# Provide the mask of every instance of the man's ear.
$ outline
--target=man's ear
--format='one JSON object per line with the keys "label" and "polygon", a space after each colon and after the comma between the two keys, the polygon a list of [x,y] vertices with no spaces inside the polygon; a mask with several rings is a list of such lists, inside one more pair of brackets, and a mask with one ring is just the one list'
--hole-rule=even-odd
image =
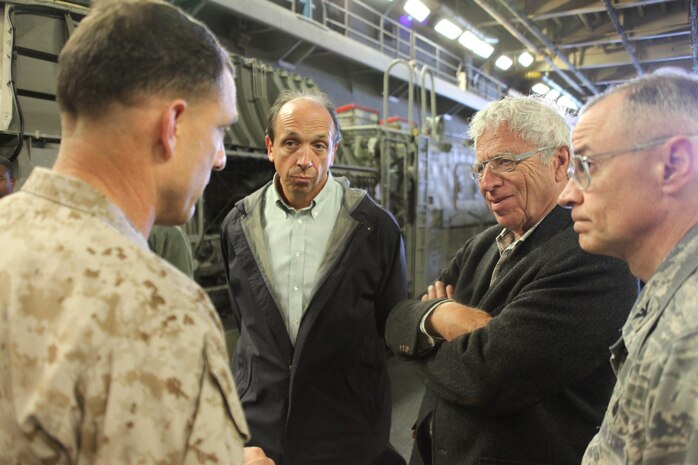
{"label": "man's ear", "polygon": [[552,164],[555,175],[555,182],[567,182],[568,178],[568,170],[570,159],[570,151],[568,146],[562,146],[557,148],[554,154],[553,153]]}
{"label": "man's ear", "polygon": [[267,150],[268,159],[272,162],[274,161],[273,150],[273,143],[269,136],[267,134],[265,137],[265,143]]}
{"label": "man's ear", "polygon": [[160,137],[160,142],[163,148],[166,160],[171,159],[174,153],[178,136],[178,126],[181,118],[187,107],[187,102],[182,99],[177,99],[170,103],[163,111],[161,116]]}
{"label": "man's ear", "polygon": [[678,192],[695,179],[698,171],[698,147],[694,141],[687,137],[683,136],[678,136],[669,140],[662,151],[661,158],[663,165],[663,177],[661,181],[662,190],[666,193],[673,194]]}

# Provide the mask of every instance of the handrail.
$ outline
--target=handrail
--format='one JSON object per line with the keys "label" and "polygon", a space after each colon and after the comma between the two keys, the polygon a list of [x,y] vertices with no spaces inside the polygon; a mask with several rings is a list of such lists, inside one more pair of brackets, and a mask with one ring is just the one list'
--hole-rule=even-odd
{"label": "handrail", "polygon": [[[463,63],[463,59],[442,46],[359,0],[314,0],[322,9],[319,15],[311,15],[325,26],[334,31],[371,47],[390,57],[410,61],[421,67],[428,66],[433,72],[432,79],[438,77],[449,83],[458,85],[457,73],[461,68],[466,70],[469,85],[469,90],[489,99],[498,99],[506,94],[506,86],[476,67]],[[290,1],[286,7],[296,12],[296,1]]]}
{"label": "handrail", "polygon": [[406,66],[409,70],[408,93],[408,130],[412,130],[413,117],[414,85],[415,78],[413,66],[407,61],[403,59],[397,58],[389,64],[384,73],[383,100],[383,126],[387,125],[388,116],[389,79],[390,71],[395,65],[402,64]]}
{"label": "handrail", "polygon": [[[428,134],[433,137],[436,133],[436,100],[434,76],[431,70],[425,65],[421,68],[421,95],[420,93],[422,124],[422,130],[423,134]],[[430,99],[431,107],[430,105],[431,116],[430,120],[427,120],[426,105],[426,79],[427,73],[431,80]]]}

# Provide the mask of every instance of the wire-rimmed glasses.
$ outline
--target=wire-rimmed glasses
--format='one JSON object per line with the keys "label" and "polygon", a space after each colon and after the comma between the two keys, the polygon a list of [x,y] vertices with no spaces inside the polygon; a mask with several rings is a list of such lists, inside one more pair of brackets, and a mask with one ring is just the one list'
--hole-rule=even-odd
{"label": "wire-rimmed glasses", "polygon": [[[592,153],[584,156],[574,155],[571,156],[570,173],[571,177],[582,191],[586,190],[590,186],[592,178],[589,167],[596,159],[614,156],[625,153],[629,153],[639,151],[662,144],[671,139],[675,135],[663,137],[646,142],[619,149],[598,153]],[[696,138],[696,135],[691,135],[690,138]]]}
{"label": "wire-rimmed glasses", "polygon": [[548,147],[539,148],[516,155],[510,154],[499,154],[481,163],[473,165],[470,169],[470,174],[473,180],[478,181],[483,177],[486,168],[489,167],[492,172],[499,174],[514,171],[519,163],[533,156],[542,151],[549,150],[554,148],[557,146],[546,146]]}

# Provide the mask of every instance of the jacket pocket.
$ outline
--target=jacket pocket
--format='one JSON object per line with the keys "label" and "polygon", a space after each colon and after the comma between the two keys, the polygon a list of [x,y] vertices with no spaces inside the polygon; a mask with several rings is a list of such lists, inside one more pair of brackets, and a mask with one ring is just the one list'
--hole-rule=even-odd
{"label": "jacket pocket", "polygon": [[242,356],[237,356],[233,365],[233,376],[237,390],[238,396],[242,399],[246,392],[248,391],[251,384],[251,377],[252,371],[249,365],[247,358]]}

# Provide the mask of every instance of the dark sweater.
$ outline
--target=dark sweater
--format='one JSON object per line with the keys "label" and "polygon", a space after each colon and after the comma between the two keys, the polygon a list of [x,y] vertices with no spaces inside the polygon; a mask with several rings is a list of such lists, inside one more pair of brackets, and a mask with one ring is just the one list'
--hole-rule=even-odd
{"label": "dark sweater", "polygon": [[431,348],[419,331],[419,322],[432,303],[413,300],[402,302],[392,312],[387,323],[386,336],[389,347],[413,361],[423,376],[427,389],[418,418],[418,438],[426,438],[427,418],[431,417],[433,432],[430,457],[422,458],[414,450],[412,464],[431,463],[438,465],[501,464],[579,464],[586,446],[600,425],[615,379],[609,363],[608,347],[620,336],[620,330],[637,295],[638,285],[622,261],[585,253],[580,249],[569,211],[556,207],[514,253],[490,287],[490,279],[499,255],[495,239],[502,227],[493,227],[469,240],[438,278],[455,286],[454,301],[489,312],[493,317],[486,327]]}

